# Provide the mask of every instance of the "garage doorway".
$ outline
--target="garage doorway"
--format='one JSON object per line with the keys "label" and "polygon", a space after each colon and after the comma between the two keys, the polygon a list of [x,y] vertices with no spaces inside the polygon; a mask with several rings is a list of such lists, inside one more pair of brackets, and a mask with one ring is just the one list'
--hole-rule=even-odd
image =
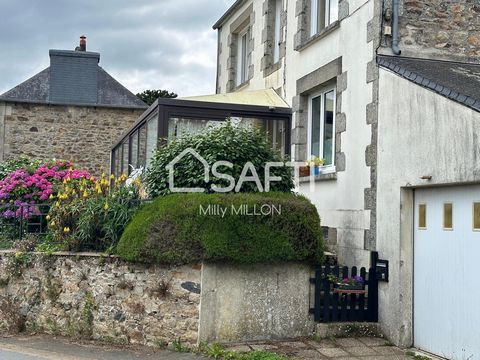
{"label": "garage doorway", "polygon": [[478,271],[480,267],[480,185],[422,189],[415,189],[414,235],[414,346],[437,355],[451,359],[480,359],[480,275]]}

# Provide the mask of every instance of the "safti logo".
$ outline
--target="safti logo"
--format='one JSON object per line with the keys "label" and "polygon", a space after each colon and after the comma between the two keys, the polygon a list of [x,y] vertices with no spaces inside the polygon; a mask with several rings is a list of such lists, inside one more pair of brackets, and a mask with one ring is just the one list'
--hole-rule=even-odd
{"label": "safti logo", "polygon": [[204,179],[205,183],[209,182],[210,167],[207,161],[197,152],[193,149],[187,148],[174,158],[166,167],[169,172],[169,187],[170,191],[175,193],[179,192],[196,193],[201,192],[205,192],[205,189],[201,188],[176,188],[174,185],[174,168],[176,164],[182,160],[182,158],[189,154],[193,156],[203,164],[204,170]]}
{"label": "safti logo", "polygon": [[[169,190],[173,193],[198,193],[205,192],[205,188],[181,188],[175,187],[174,169],[176,164],[180,162],[185,156],[190,155],[197,159],[203,165],[204,171],[204,180],[207,184],[210,180],[210,174],[219,179],[227,180],[230,185],[223,187],[213,184],[210,187],[212,191],[219,193],[240,192],[244,183],[250,182],[254,182],[259,192],[270,192],[271,183],[277,181],[281,181],[281,177],[271,175],[271,169],[287,166],[294,168],[294,178],[296,187],[298,187],[299,181],[299,171],[300,167],[304,166],[305,162],[268,162],[265,164],[264,181],[264,186],[256,169],[252,162],[245,163],[237,183],[231,175],[222,173],[219,170],[220,167],[234,168],[234,164],[228,161],[217,161],[211,167],[208,163],[198,152],[191,148],[187,148],[172,160],[166,167],[169,172]],[[310,184],[313,184],[313,176],[310,176]]]}

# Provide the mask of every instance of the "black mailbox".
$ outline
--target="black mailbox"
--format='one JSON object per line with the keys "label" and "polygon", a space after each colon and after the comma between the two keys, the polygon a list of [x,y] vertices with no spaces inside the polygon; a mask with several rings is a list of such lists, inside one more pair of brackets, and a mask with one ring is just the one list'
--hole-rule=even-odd
{"label": "black mailbox", "polygon": [[389,280],[389,261],[387,260],[382,260],[378,258],[378,253],[376,252],[372,252],[371,257],[372,266],[374,267],[377,281],[381,281],[388,282]]}

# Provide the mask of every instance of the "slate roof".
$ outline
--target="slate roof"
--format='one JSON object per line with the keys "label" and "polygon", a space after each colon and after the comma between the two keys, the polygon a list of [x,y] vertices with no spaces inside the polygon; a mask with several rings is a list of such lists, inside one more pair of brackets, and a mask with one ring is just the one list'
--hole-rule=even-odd
{"label": "slate roof", "polygon": [[[24,82],[1,95],[0,96],[0,101],[12,102],[86,106],[137,109],[146,109],[148,106],[122,85],[97,64],[98,60],[93,65],[93,75],[88,78],[93,79],[94,84],[86,84],[82,83],[82,77],[79,78],[78,69],[73,63],[71,72],[65,64],[61,65],[61,71],[57,71],[56,75],[60,74],[60,76],[52,76],[52,66],[59,66],[51,61],[51,66],[40,72]],[[100,54],[85,52],[74,52],[59,50],[50,50],[51,59],[53,54],[58,54],[72,58],[84,58],[91,54]],[[62,96],[62,92],[66,94],[68,89],[72,89],[71,94],[67,94]],[[55,81],[55,87],[52,87],[52,81]]]}
{"label": "slate roof", "polygon": [[232,14],[245,3],[246,0],[236,0],[233,4],[221,17],[213,26],[214,31],[215,30],[219,28],[223,25],[225,21],[229,19]]}
{"label": "slate roof", "polygon": [[476,64],[434,60],[379,55],[376,62],[382,67],[390,70],[404,78],[472,109],[480,112],[480,64]]}

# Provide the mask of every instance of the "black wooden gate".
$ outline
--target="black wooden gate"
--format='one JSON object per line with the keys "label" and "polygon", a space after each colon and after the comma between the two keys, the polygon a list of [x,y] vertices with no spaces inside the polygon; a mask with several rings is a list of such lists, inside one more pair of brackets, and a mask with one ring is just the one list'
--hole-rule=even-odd
{"label": "black wooden gate", "polygon": [[[315,277],[309,280],[314,286],[314,307],[309,310],[314,316],[314,321],[327,323],[336,322],[378,322],[378,282],[375,269],[370,268],[367,275],[366,269],[362,267],[358,273],[357,267],[352,267],[349,272],[349,267],[327,266],[322,266],[315,269]],[[364,291],[344,291],[336,289],[335,285],[327,278],[330,273],[341,279],[352,277],[359,275],[364,279]]]}

